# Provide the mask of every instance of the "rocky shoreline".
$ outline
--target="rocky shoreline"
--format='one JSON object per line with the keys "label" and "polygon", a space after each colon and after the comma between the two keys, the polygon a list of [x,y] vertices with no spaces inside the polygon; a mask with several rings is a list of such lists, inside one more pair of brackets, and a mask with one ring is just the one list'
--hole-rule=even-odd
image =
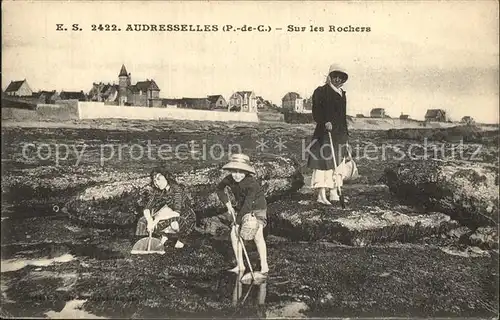
{"label": "rocky shoreline", "polygon": [[[371,245],[364,247],[345,246],[327,242],[292,242],[271,236],[267,240],[271,267],[264,304],[259,308],[255,308],[257,297],[252,294],[246,304],[237,308],[232,305],[236,277],[224,272],[231,264],[229,242],[201,236],[192,237],[183,251],[170,250],[163,257],[158,255],[138,257],[129,254],[131,242],[125,235],[107,234],[92,235],[89,230],[67,230],[66,225],[52,222],[52,226],[65,228],[69,242],[45,243],[42,223],[31,223],[32,237],[22,244],[8,244],[2,248],[2,269],[14,261],[32,261],[22,268],[18,267],[2,273],[3,313],[13,316],[40,316],[61,312],[70,301],[84,301],[81,309],[93,316],[106,317],[228,317],[235,316],[256,317],[259,310],[269,317],[276,314],[290,312],[286,306],[300,304],[303,308],[287,315],[293,317],[374,317],[492,317],[498,309],[496,288],[498,284],[498,252],[428,245],[402,244]],[[258,263],[257,254],[251,243],[248,247],[251,262]],[[35,261],[51,259],[57,262],[43,266]],[[260,289],[255,287],[254,294]]]}
{"label": "rocky shoreline", "polygon": [[488,164],[467,162],[432,160],[418,162],[403,162],[393,169],[387,169],[385,173],[385,181],[393,193],[400,198],[407,201],[412,201],[423,207],[446,213],[463,224],[475,228],[482,226],[498,226],[498,203],[499,199],[498,190],[498,167]]}
{"label": "rocky shoreline", "polygon": [[[498,150],[491,144],[489,156],[478,162],[433,160],[371,162],[362,158],[357,162],[362,178],[343,186],[344,193],[349,200],[346,208],[319,206],[309,185],[310,174],[302,161],[297,161],[299,139],[310,136],[308,130],[292,135],[287,126],[272,128],[214,126],[214,141],[231,137],[225,144],[239,142],[255,161],[269,201],[267,239],[271,271],[266,290],[265,306],[254,307],[263,288],[256,288],[248,300],[253,302],[236,308],[231,304],[236,279],[223,271],[231,266],[231,248],[228,239],[229,221],[213,192],[214,183],[222,177],[221,161],[191,161],[170,163],[178,181],[191,186],[199,221],[197,227],[181,252],[171,248],[166,255],[138,257],[130,254],[136,216],[130,208],[135,200],[135,192],[146,184],[153,162],[113,162],[103,167],[94,163],[98,144],[113,141],[127,142],[162,137],[170,141],[190,140],[207,128],[162,128],[148,123],[146,129],[138,129],[132,140],[127,132],[92,129],[32,129],[21,131],[11,128],[2,132],[8,142],[4,157],[9,159],[2,183],[2,316],[62,316],[65,310],[76,308],[87,316],[110,317],[250,317],[417,317],[494,317],[498,312],[498,170],[490,160],[498,158]],[[29,163],[20,160],[16,142],[36,141],[85,141],[93,146],[78,166]],[[288,153],[268,158],[255,152],[255,146],[245,139],[257,139],[260,135],[281,136],[291,141]],[[355,132],[352,140],[381,141],[387,132]],[[248,242],[251,263],[257,268],[258,258],[253,242]],[[474,134],[475,139],[491,138],[492,134],[480,136]],[[392,133],[391,139],[401,139]]]}

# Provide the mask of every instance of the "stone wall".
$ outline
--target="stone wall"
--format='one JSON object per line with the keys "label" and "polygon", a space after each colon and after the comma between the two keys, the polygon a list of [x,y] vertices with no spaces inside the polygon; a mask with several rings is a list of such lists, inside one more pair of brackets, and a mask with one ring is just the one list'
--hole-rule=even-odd
{"label": "stone wall", "polygon": [[98,119],[126,119],[149,120],[180,120],[203,121],[220,121],[225,122],[229,121],[240,122],[260,122],[257,113],[214,111],[168,108],[153,108],[133,106],[119,106],[107,105],[102,102],[79,102],[75,100],[59,100],[54,104],[38,104],[35,110],[31,110],[18,108],[1,108],[2,120],[27,121],[54,120]]}
{"label": "stone wall", "polygon": [[36,112],[40,119],[65,120],[70,120],[79,119],[78,102],[77,100],[57,100],[55,104],[37,104]]}
{"label": "stone wall", "polygon": [[225,121],[248,122],[259,122],[257,113],[234,112],[220,111],[212,111],[169,108],[154,108],[131,106],[111,106],[98,102],[79,102],[78,106],[80,119],[96,119],[105,118],[149,120],[181,120],[204,121]]}
{"label": "stone wall", "polygon": [[54,120],[68,120],[79,119],[78,101],[74,100],[58,100],[56,104],[37,104],[35,109],[9,108],[2,108],[2,120],[27,121]]}

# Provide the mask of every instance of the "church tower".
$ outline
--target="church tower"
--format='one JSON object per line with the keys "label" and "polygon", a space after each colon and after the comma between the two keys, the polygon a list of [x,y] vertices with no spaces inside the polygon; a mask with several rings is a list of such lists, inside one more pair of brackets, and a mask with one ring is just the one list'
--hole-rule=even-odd
{"label": "church tower", "polygon": [[127,102],[127,88],[130,84],[131,82],[130,75],[127,71],[124,65],[122,65],[118,78],[119,78],[119,89],[118,93],[119,105],[122,106]]}

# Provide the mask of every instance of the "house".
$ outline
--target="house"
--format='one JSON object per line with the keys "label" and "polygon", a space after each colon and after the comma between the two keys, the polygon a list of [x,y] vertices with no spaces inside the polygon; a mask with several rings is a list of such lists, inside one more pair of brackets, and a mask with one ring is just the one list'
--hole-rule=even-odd
{"label": "house", "polygon": [[108,104],[118,104],[118,98],[119,86],[115,84],[109,84],[111,83],[105,84],[101,82],[99,83],[93,83],[92,89],[88,92],[89,101],[104,102]]}
{"label": "house", "polygon": [[399,119],[404,120],[409,120],[409,115],[403,114],[401,114],[399,118]]}
{"label": "house", "polygon": [[62,100],[70,100],[87,101],[87,97],[83,91],[83,90],[79,92],[63,91],[59,94],[59,99]]}
{"label": "house", "polygon": [[33,93],[32,96],[38,104],[54,104],[56,100],[60,100],[60,97],[58,93],[54,90],[50,91],[41,91]]}
{"label": "house", "polygon": [[154,107],[162,107],[162,102],[159,96],[160,89],[154,80],[146,79],[146,81],[140,81],[133,85],[131,75],[126,69],[123,64],[118,76],[119,81],[118,85],[117,102],[118,105],[123,106],[127,105],[131,106]]}
{"label": "house", "polygon": [[14,96],[23,97],[32,96],[33,93],[25,78],[24,80],[18,81],[11,81],[4,93],[5,95],[10,96]]}
{"label": "house", "polygon": [[89,101],[93,101],[100,102],[102,101],[102,92],[105,85],[105,84],[101,82],[99,83],[93,83],[92,87],[89,91],[88,93],[88,97]]}
{"label": "house", "polygon": [[311,97],[304,99],[304,103],[303,101],[304,107],[304,112],[308,112],[308,113],[312,112],[312,97]]}
{"label": "house", "polygon": [[425,115],[425,119],[426,121],[439,122],[445,122],[446,120],[446,111],[445,111],[441,109],[428,109]]}
{"label": "house", "polygon": [[370,117],[373,118],[382,118],[386,117],[385,110],[386,109],[380,108],[375,108],[370,111]]}
{"label": "house", "polygon": [[256,99],[257,105],[257,109],[259,110],[263,110],[272,108],[272,104],[270,101],[266,100],[261,96],[257,96]]}
{"label": "house", "polygon": [[110,104],[114,105],[118,102],[118,98],[119,86],[114,84],[112,85],[107,84],[109,85],[105,86],[101,92],[101,97],[102,101],[106,104]]}
{"label": "house", "polygon": [[304,100],[298,93],[294,92],[288,92],[282,99],[282,107],[284,111],[300,113],[303,113],[304,107]]}
{"label": "house", "polygon": [[257,106],[257,110],[262,111],[270,111],[268,110],[276,111],[277,108],[273,107],[273,105],[269,100],[265,100],[262,96],[257,96],[256,98]]}
{"label": "house", "polygon": [[200,110],[209,110],[210,108],[210,101],[206,98],[189,98],[183,97],[178,105],[179,108],[197,109]]}
{"label": "house", "polygon": [[256,96],[257,109],[259,110],[264,108],[265,104],[264,106],[264,100],[262,96]]}
{"label": "house", "polygon": [[461,119],[461,123],[463,123],[469,125],[470,125],[475,123],[475,120],[470,116],[465,116]]}
{"label": "house", "polygon": [[227,103],[223,96],[221,95],[210,95],[206,98],[209,100],[209,108],[212,109],[227,109]]}
{"label": "house", "polygon": [[177,108],[182,104],[182,100],[180,99],[170,99],[166,98],[168,99],[161,99],[162,103],[162,107],[169,108]]}
{"label": "house", "polygon": [[255,93],[252,91],[239,91],[232,94],[229,100],[229,106],[228,104],[229,111],[253,112],[257,112],[257,101]]}
{"label": "house", "polygon": [[[125,105],[139,106],[148,107],[161,107],[161,99],[159,98],[159,94],[160,90],[155,81],[147,79],[146,81],[142,81],[138,82],[134,85],[127,86],[127,100]],[[118,96],[120,100],[120,93],[121,87],[119,87],[119,91]]]}

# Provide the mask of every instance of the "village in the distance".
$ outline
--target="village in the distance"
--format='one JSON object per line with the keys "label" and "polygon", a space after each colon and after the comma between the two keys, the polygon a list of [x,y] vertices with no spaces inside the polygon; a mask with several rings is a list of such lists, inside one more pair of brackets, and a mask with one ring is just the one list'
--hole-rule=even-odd
{"label": "village in the distance", "polygon": [[[41,90],[35,93],[31,88],[27,79],[12,81],[2,93],[2,107],[24,107],[33,109],[40,105],[56,105],[68,100],[87,102],[101,102],[105,105],[119,106],[159,108],[175,108],[235,112],[261,113],[282,115],[280,120],[291,123],[312,123],[312,104],[311,97],[303,97],[297,92],[286,92],[278,105],[258,95],[253,90],[241,91],[235,91],[227,100],[223,95],[215,93],[201,97],[164,98],[160,96],[160,88],[153,78],[133,83],[131,73],[127,71],[126,65],[122,65],[117,77],[119,84],[113,83],[94,82],[89,91],[71,91]],[[424,121],[419,121],[424,125],[428,122],[452,122],[445,109],[429,109],[425,111]],[[383,108],[373,108],[368,115],[362,114],[348,115],[349,118],[379,118],[392,119]],[[471,116],[465,115],[460,119],[460,123],[473,124],[474,120]],[[402,120],[411,120],[408,115],[402,113],[398,118]],[[459,119],[453,119],[455,123]]]}

